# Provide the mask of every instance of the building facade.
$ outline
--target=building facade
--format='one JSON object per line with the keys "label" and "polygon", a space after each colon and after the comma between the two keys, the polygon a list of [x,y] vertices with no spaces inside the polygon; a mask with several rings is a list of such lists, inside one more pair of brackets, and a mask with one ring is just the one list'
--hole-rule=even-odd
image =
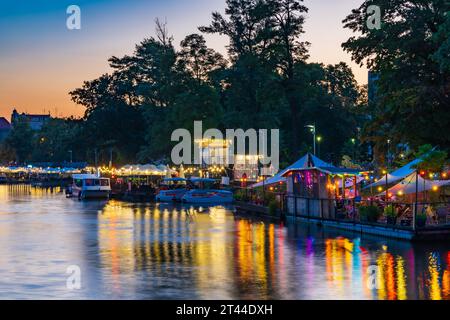
{"label": "building facade", "polygon": [[14,125],[17,121],[24,120],[28,121],[29,124],[31,129],[37,131],[41,130],[43,126],[51,117],[50,115],[44,115],[20,113],[19,114],[15,108],[11,116],[11,125],[14,126]]}

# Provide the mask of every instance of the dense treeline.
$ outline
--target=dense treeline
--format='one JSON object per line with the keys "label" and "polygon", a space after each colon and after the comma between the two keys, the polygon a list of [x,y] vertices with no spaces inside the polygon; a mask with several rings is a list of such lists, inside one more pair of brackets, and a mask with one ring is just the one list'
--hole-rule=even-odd
{"label": "dense treeline", "polygon": [[[199,33],[190,34],[176,46],[166,23],[156,20],[156,34],[136,45],[133,54],[109,59],[112,72],[84,84],[70,93],[73,101],[87,108],[83,119],[52,120],[40,133],[20,132],[16,126],[0,152],[14,149],[15,159],[20,161],[68,159],[67,150],[72,150],[75,159],[93,162],[95,153],[104,164],[112,151],[116,162],[146,162],[167,158],[174,144],[170,140],[171,132],[178,128],[192,129],[195,120],[202,120],[205,128],[281,128],[281,160],[285,165],[312,147],[312,135],[304,126],[314,122],[321,137],[320,150],[323,159],[337,163],[346,154],[367,162],[367,143],[374,144],[377,160],[384,160],[387,139],[392,139],[394,145],[401,143],[416,147],[426,142],[449,148],[449,136],[444,134],[449,124],[449,26],[448,5],[447,1],[367,1],[346,18],[345,26],[361,34],[348,40],[343,46],[358,63],[368,62],[369,67],[380,74],[377,100],[367,106],[367,87],[359,87],[350,68],[344,63],[329,65],[307,62],[309,43],[302,41],[305,15],[308,10],[300,0],[226,0],[225,16],[214,11],[210,25],[199,26]],[[228,55],[224,57],[207,46],[203,33],[225,35],[229,38]],[[367,7],[375,3],[383,8],[382,30],[367,30]],[[29,141],[18,146],[23,139]]]}

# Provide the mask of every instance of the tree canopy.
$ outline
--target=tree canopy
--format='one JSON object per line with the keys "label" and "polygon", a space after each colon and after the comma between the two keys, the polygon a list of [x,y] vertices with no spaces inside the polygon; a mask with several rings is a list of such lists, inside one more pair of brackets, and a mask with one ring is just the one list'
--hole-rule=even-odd
{"label": "tree canopy", "polygon": [[[389,138],[392,145],[405,144],[412,148],[428,143],[448,150],[450,146],[450,135],[441,133],[447,132],[450,125],[449,107],[450,103],[450,14],[450,2],[446,0],[366,0],[344,20],[344,26],[356,33],[343,44],[343,48],[352,55],[353,60],[368,67],[379,75],[377,83],[377,98],[369,108],[370,120],[365,128],[364,137],[375,144],[379,153],[385,153],[388,146],[386,142]],[[368,18],[367,8],[372,5],[381,7],[381,29],[369,29],[366,23]]]}

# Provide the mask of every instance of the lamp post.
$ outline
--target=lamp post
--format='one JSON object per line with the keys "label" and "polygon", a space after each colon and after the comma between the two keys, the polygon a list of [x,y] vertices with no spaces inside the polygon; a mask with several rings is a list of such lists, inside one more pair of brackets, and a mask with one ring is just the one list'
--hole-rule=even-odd
{"label": "lamp post", "polygon": [[316,155],[316,128],[315,124],[313,125],[306,125],[305,128],[309,128],[311,132],[313,135],[313,154]]}
{"label": "lamp post", "polygon": [[390,147],[391,141],[389,138],[387,141],[387,167],[390,168]]}
{"label": "lamp post", "polygon": [[385,170],[384,169],[383,174],[385,174],[385,179],[386,195],[386,204],[389,200],[389,195],[388,180],[388,172],[389,171]]}
{"label": "lamp post", "polygon": [[318,156],[320,159],[320,145],[322,141],[322,137],[320,136],[317,137],[318,149]]}
{"label": "lamp post", "polygon": [[70,163],[74,162],[73,161],[73,151],[71,150],[68,151],[70,155]]}
{"label": "lamp post", "polygon": [[356,139],[354,138],[352,138],[351,141],[353,145],[353,162],[356,163],[356,158],[355,160],[356,156]]}

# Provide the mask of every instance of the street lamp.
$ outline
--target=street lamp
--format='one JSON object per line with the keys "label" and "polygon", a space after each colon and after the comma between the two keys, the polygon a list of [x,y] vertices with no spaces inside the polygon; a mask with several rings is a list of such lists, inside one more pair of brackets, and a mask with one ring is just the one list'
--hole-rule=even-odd
{"label": "street lamp", "polygon": [[389,138],[387,141],[387,166],[389,169],[390,165],[390,149],[391,141]]}
{"label": "street lamp", "polygon": [[73,151],[71,150],[67,151],[70,153],[70,163],[74,162],[73,161]]}
{"label": "street lamp", "polygon": [[352,138],[351,141],[353,145],[353,162],[356,163],[356,158],[355,160],[356,156],[356,139],[354,138]]}
{"label": "street lamp", "polygon": [[316,154],[316,128],[315,124],[313,125],[306,125],[305,128],[309,128],[311,132],[313,135],[313,152],[315,156]]}
{"label": "street lamp", "polygon": [[317,137],[318,147],[318,156],[320,159],[320,145],[322,141],[322,137],[320,136]]}

